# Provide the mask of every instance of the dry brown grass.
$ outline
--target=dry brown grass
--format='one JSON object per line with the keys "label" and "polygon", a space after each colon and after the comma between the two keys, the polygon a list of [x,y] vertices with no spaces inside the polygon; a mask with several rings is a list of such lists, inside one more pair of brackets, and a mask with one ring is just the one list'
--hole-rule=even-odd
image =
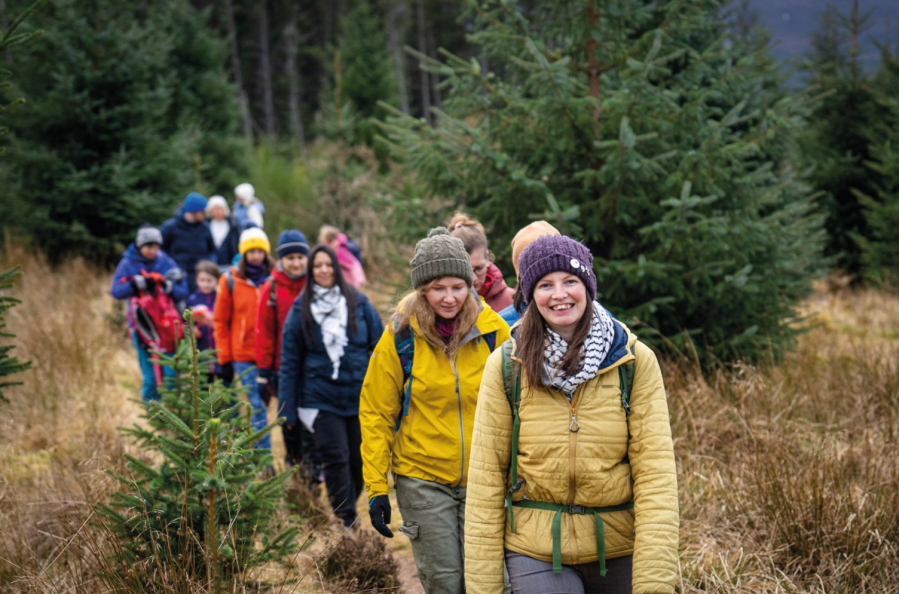
{"label": "dry brown grass", "polygon": [[[16,334],[17,356],[34,361],[33,369],[20,376],[25,385],[8,390],[10,404],[0,407],[0,593],[68,593],[149,592],[147,580],[140,573],[156,571],[137,563],[126,572],[114,566],[111,555],[117,548],[108,531],[104,530],[92,513],[93,505],[120,487],[104,470],[123,471],[123,452],[142,455],[124,441],[116,428],[140,422],[139,369],[123,323],[120,307],[107,295],[111,276],[75,260],[54,271],[44,260],[8,243],[0,253],[0,270],[21,264],[25,274],[15,293],[23,302],[8,315],[9,329]],[[282,522],[298,521],[291,513],[306,512],[312,517],[299,518],[305,533],[300,539],[314,545],[287,565],[271,564],[248,576],[250,583],[230,585],[226,592],[273,592],[345,591],[347,582],[345,572],[336,586],[325,581],[316,567],[327,559],[352,558],[355,545],[334,529],[320,500],[305,493],[303,510],[284,507]],[[166,593],[202,593],[208,590],[192,576],[165,576]],[[368,571],[380,571],[372,564]]]}
{"label": "dry brown grass", "polygon": [[812,326],[795,352],[779,365],[763,369],[738,364],[705,379],[686,367],[669,365],[665,369],[678,460],[682,514],[682,592],[899,592],[899,448],[896,438],[899,427],[899,298],[871,291],[818,294],[805,305]]}
{"label": "dry brown grass", "polygon": [[[819,293],[805,304],[814,324],[785,362],[765,368],[737,364],[704,377],[687,363],[664,362],[678,462],[682,526],[680,592],[899,592],[899,314],[899,297],[871,291],[851,292],[842,290]],[[27,385],[8,391],[12,402],[0,410],[0,592],[111,592],[115,586],[98,575],[111,545],[105,533],[90,526],[90,506],[116,487],[101,469],[119,467],[124,444],[115,427],[134,423],[141,408],[128,400],[138,397],[139,370],[107,291],[108,276],[75,261],[54,272],[41,260],[9,245],[0,257],[0,268],[22,263],[26,274],[16,294],[25,302],[11,312],[9,327],[19,335],[17,354],[36,366],[22,377]],[[342,561],[326,571],[332,562],[380,555],[367,540],[348,539],[326,527],[315,528],[316,543],[290,567],[268,567],[263,581],[286,582],[281,591],[334,591],[367,587]],[[296,493],[299,507],[312,505],[309,498]],[[380,577],[378,567],[363,572]],[[326,572],[341,584],[328,583]]]}

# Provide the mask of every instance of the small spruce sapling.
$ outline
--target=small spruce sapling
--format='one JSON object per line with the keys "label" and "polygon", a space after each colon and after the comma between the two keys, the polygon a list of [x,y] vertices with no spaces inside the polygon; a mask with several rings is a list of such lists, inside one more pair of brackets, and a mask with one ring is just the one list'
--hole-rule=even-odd
{"label": "small spruce sapling", "polygon": [[[144,418],[149,428],[137,426],[121,430],[146,452],[151,462],[126,453],[127,474],[112,473],[125,489],[113,494],[109,503],[97,505],[97,513],[106,528],[117,538],[115,561],[122,578],[136,575],[132,568],[139,563],[157,571],[137,572],[145,581],[147,575],[156,575],[160,581],[175,572],[218,592],[221,586],[246,580],[248,571],[270,561],[282,559],[298,552],[297,527],[279,528],[276,515],[291,473],[283,472],[261,481],[261,472],[272,464],[271,451],[253,446],[284,419],[255,431],[247,420],[247,403],[239,397],[239,382],[228,388],[220,380],[210,385],[204,371],[212,361],[214,351],[197,352],[194,335],[188,332],[189,340],[182,340],[173,356],[160,355],[161,363],[178,371],[161,389],[162,401],[147,403]],[[193,327],[193,316],[188,309],[183,316],[188,327]]]}

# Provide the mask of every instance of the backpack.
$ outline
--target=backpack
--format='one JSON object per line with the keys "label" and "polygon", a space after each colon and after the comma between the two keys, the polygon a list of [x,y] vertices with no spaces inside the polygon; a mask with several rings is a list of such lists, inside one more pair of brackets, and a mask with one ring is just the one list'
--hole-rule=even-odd
{"label": "backpack", "polygon": [[184,326],[170,297],[157,284],[152,293],[142,292],[139,296],[130,298],[129,306],[135,329],[141,341],[151,349],[170,353],[176,350],[177,344],[184,334]]}
{"label": "backpack", "polygon": [[[270,292],[268,305],[275,308],[276,302],[276,283],[273,276],[268,276],[263,284],[268,281],[272,281],[270,285]],[[233,296],[233,293],[235,284],[235,280],[230,270],[226,274],[226,284],[229,295]]]}
{"label": "backpack", "polygon": [[[512,505],[511,496],[521,488],[523,482],[517,479],[517,466],[518,444],[521,424],[519,414],[521,395],[521,364],[512,358],[512,341],[508,340],[501,346],[502,357],[501,362],[504,391],[512,411],[513,421],[510,468],[511,468],[511,485],[506,495],[506,503],[511,516]],[[636,363],[618,366],[621,404],[627,418],[631,413],[629,400],[633,387],[633,382]],[[636,352],[632,346],[629,350],[634,357]],[[631,436],[628,430],[628,438]]]}
{"label": "backpack", "polygon": [[[408,416],[413,378],[412,373],[412,368],[414,360],[414,336],[410,326],[406,326],[394,334],[395,347],[401,363],[403,371],[403,385],[405,386],[402,412],[397,420],[396,426],[396,430],[398,430],[403,417]],[[491,353],[496,349],[496,331],[482,335],[481,337],[487,345]]]}

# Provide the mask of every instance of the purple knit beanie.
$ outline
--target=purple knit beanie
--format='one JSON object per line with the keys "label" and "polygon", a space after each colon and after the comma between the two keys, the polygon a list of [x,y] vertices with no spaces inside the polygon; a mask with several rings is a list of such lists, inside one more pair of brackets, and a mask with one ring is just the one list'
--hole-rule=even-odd
{"label": "purple knit beanie", "polygon": [[520,268],[519,280],[522,298],[530,304],[535,286],[539,280],[548,274],[559,271],[570,273],[580,278],[585,285],[591,301],[595,300],[597,287],[595,274],[593,270],[593,257],[588,248],[579,242],[566,236],[558,235],[547,235],[534,240],[522,253],[519,260]]}

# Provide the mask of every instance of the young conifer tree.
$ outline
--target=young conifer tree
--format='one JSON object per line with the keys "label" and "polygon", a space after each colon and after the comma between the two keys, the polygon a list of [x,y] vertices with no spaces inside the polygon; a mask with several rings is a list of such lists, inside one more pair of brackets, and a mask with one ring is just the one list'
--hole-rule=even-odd
{"label": "young conifer tree", "polygon": [[[104,525],[116,538],[114,560],[121,585],[137,579],[142,592],[164,588],[166,576],[178,575],[209,591],[233,591],[228,585],[241,582],[250,570],[272,560],[282,559],[298,552],[296,527],[278,527],[276,515],[290,476],[290,471],[262,478],[272,463],[271,450],[254,448],[254,444],[278,423],[254,431],[246,402],[238,397],[238,387],[228,389],[220,381],[208,386],[204,370],[213,362],[214,351],[197,352],[193,336],[181,342],[174,356],[161,356],[162,364],[176,369],[178,374],[161,389],[162,401],[148,403],[145,418],[148,429],[137,425],[122,431],[150,455],[147,460],[127,454],[127,474],[114,474],[124,489],[112,495],[110,502],[96,506]],[[192,327],[192,316],[189,310],[184,314],[187,327]],[[161,582],[146,584],[147,576],[153,576]]]}
{"label": "young conifer tree", "polygon": [[718,12],[723,3],[715,0],[639,3],[612,0],[564,1],[529,6],[514,2],[470,1],[474,30],[469,39],[481,48],[480,59],[465,60],[447,53],[441,62],[419,55],[422,66],[442,77],[446,110],[438,111],[436,128],[397,112],[383,131],[392,152],[424,181],[430,191],[474,211],[491,231],[491,245],[508,271],[509,241],[516,231],[536,218],[545,218],[588,245],[595,256],[600,300],[645,338],[681,351],[695,345],[703,357],[757,357],[790,343],[796,303],[808,293],[821,248],[820,221],[786,160],[804,98],[784,99],[778,88],[779,74],[766,52],[732,41]]}
{"label": "young conifer tree", "polygon": [[899,288],[899,99],[896,94],[899,90],[899,55],[891,55],[885,47],[882,66],[876,81],[877,97],[881,115],[869,131],[871,140],[870,159],[864,163],[875,184],[874,192],[870,193],[857,189],[855,193],[863,211],[870,232],[868,237],[858,233],[854,237],[861,251],[863,277],[867,280]]}
{"label": "young conifer tree", "polygon": [[[10,376],[23,372],[31,367],[31,362],[20,362],[17,357],[12,356],[11,352],[15,347],[11,344],[0,345],[0,402],[9,402],[2,390],[22,383],[5,380]],[[20,302],[18,299],[5,295],[0,294],[0,338],[7,339],[15,338],[15,335],[5,331],[6,326],[4,318],[6,312]],[[4,291],[12,288],[17,280],[22,274],[21,270],[17,267],[12,269],[0,272],[0,291]]]}

